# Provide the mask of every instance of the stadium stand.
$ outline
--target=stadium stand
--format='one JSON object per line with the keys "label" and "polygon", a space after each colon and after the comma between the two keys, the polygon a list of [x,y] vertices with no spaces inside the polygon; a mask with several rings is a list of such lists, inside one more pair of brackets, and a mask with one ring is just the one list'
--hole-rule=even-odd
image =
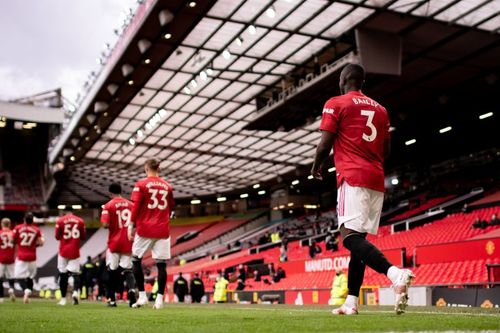
{"label": "stadium stand", "polygon": [[[395,233],[391,233],[390,225],[381,227],[378,236],[369,235],[369,239],[382,250],[397,249],[405,248],[410,255],[414,255],[419,246],[456,243],[460,246],[466,246],[467,241],[474,240],[483,235],[493,236],[500,231],[500,226],[491,226],[484,229],[473,229],[471,225],[476,218],[487,219],[494,213],[500,213],[500,206],[477,209],[469,213],[453,213],[441,219],[410,230]],[[436,262],[420,265],[413,268],[417,278],[414,285],[457,285],[486,283],[488,280],[486,264],[493,264],[500,263],[500,257],[447,262]],[[276,268],[280,266],[278,248],[272,248],[258,253],[250,254],[247,248],[223,258],[212,260],[207,257],[180,266],[172,267],[168,273],[174,275],[180,272],[201,272],[209,289],[213,286],[216,271],[233,271],[235,266],[250,264],[249,272],[255,267],[273,263]],[[247,283],[246,290],[278,290],[301,289],[330,289],[335,272],[331,270],[317,272],[294,274],[289,274],[278,283],[256,282],[250,278]],[[301,246],[300,241],[293,241],[288,244],[288,254],[290,262],[306,261],[310,259],[307,246]],[[390,282],[383,276],[367,268],[364,285],[388,286]],[[348,252],[339,243],[339,250],[333,253],[325,250],[324,243],[319,243],[323,251],[314,259],[348,256]],[[263,280],[272,280],[269,276],[264,275]],[[232,282],[229,287],[235,289],[236,283]]]}
{"label": "stadium stand", "polygon": [[418,206],[411,209],[405,212],[399,214],[393,217],[388,221],[393,222],[394,222],[406,219],[410,217],[415,216],[419,214],[428,210],[429,209],[447,201],[454,197],[455,196],[446,196],[444,197],[434,198],[427,201],[423,203]]}

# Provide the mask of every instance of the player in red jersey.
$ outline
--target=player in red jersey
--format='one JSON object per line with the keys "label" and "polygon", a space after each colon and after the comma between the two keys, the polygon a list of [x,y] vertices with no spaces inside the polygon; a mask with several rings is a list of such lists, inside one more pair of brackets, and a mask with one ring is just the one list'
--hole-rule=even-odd
{"label": "player in red jersey", "polygon": [[58,304],[63,306],[66,305],[66,296],[67,292],[69,275],[73,276],[73,290],[72,297],[74,306],[79,303],[80,277],[80,241],[86,239],[86,232],[84,220],[68,211],[56,221],[55,232],[55,236],[56,240],[60,241],[59,245],[58,260],[57,265],[59,273],[59,283],[62,297]]}
{"label": "player in red jersey", "polygon": [[120,184],[112,183],[109,187],[111,200],[103,206],[101,217],[101,222],[104,227],[109,229],[108,242],[108,249],[106,255],[106,263],[109,273],[108,298],[108,307],[116,307],[116,303],[115,294],[118,287],[118,283],[121,283],[120,272],[124,275],[128,290],[129,307],[136,303],[135,288],[135,281],[132,269],[132,262],[131,258],[132,248],[132,243],[128,238],[128,229],[131,219],[133,203],[121,196],[122,190]]}
{"label": "player in red jersey", "polygon": [[0,241],[0,303],[3,302],[4,292],[3,284],[4,280],[8,280],[9,286],[8,293],[11,300],[15,302],[14,286],[15,278],[14,271],[15,253],[14,234],[11,228],[11,220],[8,218],[4,218],[1,220]]}
{"label": "player in red jersey", "polygon": [[165,290],[166,282],[166,260],[170,259],[170,232],[169,227],[170,215],[174,208],[173,187],[167,182],[159,177],[159,162],[153,158],[145,162],[145,170],[147,177],[137,182],[132,192],[132,200],[134,204],[132,211],[132,219],[128,229],[128,235],[130,240],[134,239],[132,249],[134,274],[139,291],[139,296],[138,300],[132,307],[139,307],[147,304],[148,300],[144,288],[144,277],[141,260],[148,250],[152,250],[152,258],[156,260],[158,275],[158,293],[153,308],[158,309],[163,308],[163,294]]}
{"label": "player in red jersey", "polygon": [[377,234],[384,196],[384,174],[383,163],[390,150],[389,118],[386,109],[378,103],[361,92],[365,74],[363,67],[356,64],[349,64],[341,72],[339,84],[342,95],[328,100],[324,106],[321,126],[322,136],[317,148],[312,174],[317,179],[322,179],[321,169],[333,146],[338,188],[337,201],[337,212],[344,246],[352,253],[349,265],[348,286],[349,292],[345,303],[339,308],[332,311],[333,314],[357,314],[359,292],[364,278],[365,264],[380,273],[386,274],[393,284],[396,294],[395,310],[397,314],[403,313],[407,305],[407,292],[414,274],[410,270],[394,267],[377,248],[366,240],[367,233]]}
{"label": "player in red jersey", "polygon": [[24,291],[24,303],[29,303],[29,297],[32,293],[33,287],[33,280],[36,275],[37,270],[36,259],[36,248],[44,244],[44,239],[39,228],[32,223],[34,218],[31,213],[27,213],[24,219],[24,223],[16,226],[13,231],[14,235],[14,243],[18,246],[17,255],[17,259],[15,265],[15,276]]}

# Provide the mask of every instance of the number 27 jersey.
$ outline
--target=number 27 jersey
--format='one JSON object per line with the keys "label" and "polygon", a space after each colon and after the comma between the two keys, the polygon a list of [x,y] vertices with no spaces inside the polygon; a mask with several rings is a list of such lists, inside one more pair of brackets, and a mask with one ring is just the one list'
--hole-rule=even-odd
{"label": "number 27 jersey", "polygon": [[169,232],[170,213],[174,207],[173,188],[168,182],[158,177],[148,177],[141,180],[136,183],[132,192],[131,198],[134,204],[132,212],[132,221],[136,224],[137,234],[142,237],[149,238],[169,238]]}
{"label": "number 27 jersey", "polygon": [[72,214],[67,214],[58,219],[56,223],[55,230],[55,238],[60,241],[59,248],[59,255],[67,259],[75,259],[80,257],[80,240],[85,239],[86,235],[85,225],[83,220],[79,217]]}
{"label": "number 27 jersey", "polygon": [[337,187],[345,181],[352,186],[367,188],[384,193],[384,172],[383,168],[384,154],[384,141],[390,138],[389,130],[390,124],[386,109],[375,101],[358,91],[352,91],[346,94],[332,98],[325,103],[320,129],[336,134],[334,141],[334,158],[337,175]]}

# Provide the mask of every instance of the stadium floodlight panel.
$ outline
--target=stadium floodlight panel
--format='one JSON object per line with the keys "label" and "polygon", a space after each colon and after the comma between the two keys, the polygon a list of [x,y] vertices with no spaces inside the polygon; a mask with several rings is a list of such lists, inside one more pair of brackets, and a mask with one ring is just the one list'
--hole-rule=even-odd
{"label": "stadium floodlight panel", "polygon": [[248,193],[244,193],[240,195],[240,198],[248,198],[249,196],[249,194]]}
{"label": "stadium floodlight panel", "polygon": [[263,195],[267,192],[264,190],[260,190],[262,191],[258,191],[259,196],[260,195]]}
{"label": "stadium floodlight panel", "polygon": [[411,139],[405,142],[406,147],[407,146],[411,145],[415,143],[416,143],[416,139]]}
{"label": "stadium floodlight panel", "polygon": [[331,173],[335,171],[336,169],[336,167],[332,167],[328,169],[328,172]]}
{"label": "stadium floodlight panel", "polygon": [[295,205],[293,204],[295,203],[291,202],[286,205],[289,207],[291,207]]}
{"label": "stadium floodlight panel", "polygon": [[191,200],[191,204],[194,205],[200,204],[201,202],[201,200],[197,199],[193,199],[195,200]]}
{"label": "stadium floodlight panel", "polygon": [[219,202],[223,202],[227,200],[227,198],[225,197],[218,197],[217,200]]}
{"label": "stadium floodlight panel", "polygon": [[256,183],[258,184],[254,184],[253,187],[255,189],[256,189],[260,188],[260,184]]}
{"label": "stadium floodlight panel", "polygon": [[439,130],[439,133],[442,134],[448,132],[452,130],[452,127],[450,126],[446,126],[448,127],[445,127]]}
{"label": "stadium floodlight panel", "polygon": [[292,184],[293,185],[297,185],[301,182],[300,181],[296,179],[297,180],[292,181],[291,185]]}
{"label": "stadium floodlight panel", "polygon": [[391,184],[394,185],[398,185],[399,184],[399,180],[397,178],[393,178],[392,180],[391,178]]}
{"label": "stadium floodlight panel", "polygon": [[60,210],[64,210],[66,207],[66,205],[59,205],[56,207]]}
{"label": "stadium floodlight panel", "polygon": [[310,180],[314,179],[314,176],[313,175],[310,175],[306,178]]}
{"label": "stadium floodlight panel", "polygon": [[77,205],[72,205],[72,209],[78,210],[82,209],[82,205],[76,204]]}
{"label": "stadium floodlight panel", "polygon": [[493,112],[490,112],[483,114],[479,116],[479,119],[482,120],[490,117],[493,116]]}

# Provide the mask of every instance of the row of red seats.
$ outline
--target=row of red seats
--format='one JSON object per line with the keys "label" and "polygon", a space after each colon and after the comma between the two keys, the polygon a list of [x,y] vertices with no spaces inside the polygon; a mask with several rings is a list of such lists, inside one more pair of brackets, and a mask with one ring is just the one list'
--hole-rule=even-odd
{"label": "row of red seats", "polygon": [[455,196],[451,195],[449,196],[448,196],[436,198],[431,199],[424,203],[416,207],[392,217],[389,221],[393,222],[406,219],[424,212],[431,208],[447,201],[453,198]]}

